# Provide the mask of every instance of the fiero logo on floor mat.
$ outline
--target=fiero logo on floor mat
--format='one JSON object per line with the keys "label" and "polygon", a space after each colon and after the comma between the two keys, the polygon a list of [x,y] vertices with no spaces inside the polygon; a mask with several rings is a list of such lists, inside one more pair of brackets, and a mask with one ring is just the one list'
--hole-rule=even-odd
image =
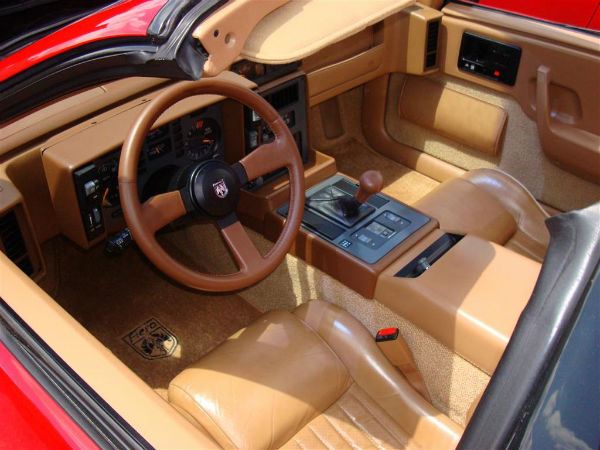
{"label": "fiero logo on floor mat", "polygon": [[147,359],[155,359],[164,358],[172,355],[178,343],[176,336],[172,333],[155,318],[151,318],[144,323],[128,333],[123,339],[128,344],[139,354]]}

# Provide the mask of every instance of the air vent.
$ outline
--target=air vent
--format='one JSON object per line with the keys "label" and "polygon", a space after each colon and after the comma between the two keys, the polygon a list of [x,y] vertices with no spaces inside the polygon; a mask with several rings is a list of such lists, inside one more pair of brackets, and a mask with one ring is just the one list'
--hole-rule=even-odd
{"label": "air vent", "polygon": [[269,94],[264,97],[274,108],[278,110],[286,106],[296,103],[299,99],[298,84],[294,83],[282,89]]}
{"label": "air vent", "polygon": [[28,275],[33,275],[34,269],[28,254],[26,245],[18,223],[17,217],[14,211],[11,211],[0,218],[0,242],[4,252],[20,269]]}
{"label": "air vent", "polygon": [[425,70],[433,68],[437,66],[437,53],[438,47],[439,25],[440,24],[439,19],[435,21],[430,21],[427,25],[427,40],[426,45],[425,66]]}

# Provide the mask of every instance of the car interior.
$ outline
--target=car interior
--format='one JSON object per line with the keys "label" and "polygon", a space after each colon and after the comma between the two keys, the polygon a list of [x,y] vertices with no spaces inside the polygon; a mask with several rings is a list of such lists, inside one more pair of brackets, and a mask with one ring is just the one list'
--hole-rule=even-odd
{"label": "car interior", "polygon": [[[93,390],[155,447],[340,448],[351,446],[455,448],[497,366],[537,282],[550,239],[544,220],[559,213],[583,208],[600,201],[600,52],[597,35],[500,12],[453,3],[381,0],[340,12],[334,2],[290,2],[259,19],[231,60],[214,58],[200,83],[132,76],[73,92],[0,125],[0,258],[7,303]],[[206,19],[193,34],[209,50],[215,24]],[[241,26],[240,16],[230,15],[230,27]],[[400,330],[390,340],[389,328]]]}

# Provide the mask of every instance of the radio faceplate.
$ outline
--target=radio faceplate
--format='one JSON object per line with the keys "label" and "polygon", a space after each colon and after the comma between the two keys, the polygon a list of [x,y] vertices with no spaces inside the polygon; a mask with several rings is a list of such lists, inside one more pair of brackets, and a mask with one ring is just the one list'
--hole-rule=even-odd
{"label": "radio faceplate", "polygon": [[[296,143],[303,162],[307,162],[308,152],[308,140],[306,106],[306,83],[303,74],[297,77],[283,82],[267,89],[259,91],[259,94],[273,106],[286,123]],[[245,145],[247,154],[253,151],[261,145],[270,142],[274,139],[273,133],[262,119],[250,108],[244,107]],[[281,169],[254,180],[247,185],[248,190],[255,189],[284,173],[285,169]]]}

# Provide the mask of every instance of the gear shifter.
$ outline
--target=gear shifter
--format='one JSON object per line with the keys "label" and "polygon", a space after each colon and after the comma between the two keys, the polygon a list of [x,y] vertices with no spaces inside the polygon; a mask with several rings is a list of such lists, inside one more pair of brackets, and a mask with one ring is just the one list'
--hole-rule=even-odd
{"label": "gear shifter", "polygon": [[345,196],[337,200],[345,217],[354,217],[358,215],[360,206],[368,200],[371,196],[380,192],[383,186],[383,177],[379,171],[372,170],[368,170],[361,175],[359,179],[359,188],[354,197]]}
{"label": "gear shifter", "polygon": [[356,189],[355,185],[348,182],[344,182],[350,189],[342,186],[332,185],[321,190],[307,199],[307,207],[327,216],[339,222],[348,227],[351,227],[359,221],[373,212],[375,208],[369,204],[365,204],[370,197],[380,191],[383,185],[383,179],[379,171],[370,170],[363,173],[360,178],[360,186],[353,197],[351,193]]}

